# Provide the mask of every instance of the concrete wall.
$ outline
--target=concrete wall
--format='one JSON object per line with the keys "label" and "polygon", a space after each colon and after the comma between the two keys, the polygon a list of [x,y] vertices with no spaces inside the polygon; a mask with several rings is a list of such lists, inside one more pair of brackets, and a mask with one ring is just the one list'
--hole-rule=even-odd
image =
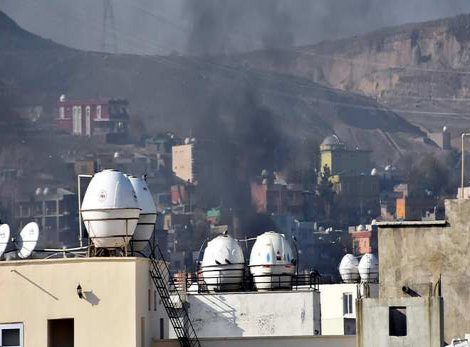
{"label": "concrete wall", "polygon": [[252,292],[208,294],[188,294],[189,313],[198,337],[225,337],[258,336],[295,336],[320,334],[321,330],[320,315],[320,293],[310,290],[303,291],[275,292]]}
{"label": "concrete wall", "polygon": [[[355,303],[357,296],[359,284],[353,283],[341,283],[339,284],[328,284],[320,285],[319,288],[321,300],[321,327],[322,335],[345,335],[344,323],[345,319],[356,319],[356,310]],[[343,294],[347,293],[351,293],[353,298],[353,313],[351,314],[344,315],[343,308]],[[370,296],[374,298],[378,298],[379,284],[369,284],[370,290]]]}
{"label": "concrete wall", "polygon": [[[252,346],[261,347],[355,347],[355,336],[289,336],[287,337],[259,337],[227,338],[204,338],[200,339],[201,343],[204,347],[254,347]],[[179,347],[177,340],[161,340],[159,341],[154,341],[153,347]]]}
{"label": "concrete wall", "polygon": [[185,145],[178,145],[172,147],[172,170],[175,174],[178,177],[185,181],[192,182],[194,181],[193,172],[193,144],[187,144]]}
{"label": "concrete wall", "polygon": [[[0,262],[0,323],[22,322],[24,326],[24,346],[47,347],[48,343],[47,333],[48,319],[74,318],[74,347],[102,346],[122,347],[137,346],[150,346],[152,340],[159,337],[158,333],[150,322],[156,319],[158,311],[153,311],[153,295],[151,299],[152,311],[148,310],[147,294],[150,286],[148,259],[128,258],[88,258],[16,261]],[[84,299],[79,299],[76,289],[79,283],[83,289]],[[145,340],[143,345],[141,339],[142,317],[145,325]]]}
{"label": "concrete wall", "polygon": [[446,342],[450,342],[453,337],[463,336],[470,331],[470,287],[468,279],[470,278],[470,258],[468,254],[470,247],[470,200],[446,200],[445,205],[447,220],[446,226],[431,222],[425,223],[391,223],[379,225],[378,239],[379,243],[379,268],[381,285],[380,298],[405,297],[409,295],[402,292],[402,286],[409,286],[418,295],[424,296],[436,294],[437,289],[436,285],[442,275],[442,294],[444,301],[444,337]]}
{"label": "concrete wall", "polygon": [[[357,347],[406,347],[410,346],[433,347],[442,347],[441,330],[441,315],[442,303],[441,298],[435,297],[412,297],[410,298],[363,299],[357,300]],[[406,320],[407,332],[406,336],[390,336],[389,331],[389,310],[390,306],[406,307]]]}

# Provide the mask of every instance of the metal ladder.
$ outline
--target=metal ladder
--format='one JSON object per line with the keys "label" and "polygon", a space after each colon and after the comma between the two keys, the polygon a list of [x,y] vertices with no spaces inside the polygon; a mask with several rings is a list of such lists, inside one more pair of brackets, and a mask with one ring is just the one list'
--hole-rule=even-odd
{"label": "metal ladder", "polygon": [[150,274],[159,295],[165,308],[170,321],[178,338],[179,343],[181,347],[201,347],[201,345],[190,319],[185,305],[170,273],[168,266],[158,245],[155,245],[155,255],[150,255]]}

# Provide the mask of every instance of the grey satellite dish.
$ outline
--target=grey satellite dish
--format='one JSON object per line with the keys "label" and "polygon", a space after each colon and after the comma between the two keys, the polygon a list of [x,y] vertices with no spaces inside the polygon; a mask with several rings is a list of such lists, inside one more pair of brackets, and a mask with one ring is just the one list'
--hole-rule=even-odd
{"label": "grey satellite dish", "polygon": [[0,225],[0,257],[3,255],[7,247],[10,237],[10,228],[8,224],[4,224]]}
{"label": "grey satellite dish", "polygon": [[36,247],[39,236],[39,229],[38,224],[34,222],[30,222],[22,229],[20,233],[18,238],[18,242],[21,247],[18,253],[18,257],[24,259],[29,257]]}

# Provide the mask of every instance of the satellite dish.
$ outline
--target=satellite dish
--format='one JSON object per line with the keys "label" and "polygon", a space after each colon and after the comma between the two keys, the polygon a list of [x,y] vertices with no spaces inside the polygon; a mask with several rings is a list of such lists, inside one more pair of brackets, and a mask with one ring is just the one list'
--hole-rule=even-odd
{"label": "satellite dish", "polygon": [[4,224],[0,225],[0,257],[3,255],[6,249],[10,236],[10,228],[8,224]]}
{"label": "satellite dish", "polygon": [[22,248],[18,252],[18,257],[23,259],[28,258],[36,247],[39,236],[39,229],[38,224],[34,222],[30,222],[22,229],[19,235],[19,242]]}

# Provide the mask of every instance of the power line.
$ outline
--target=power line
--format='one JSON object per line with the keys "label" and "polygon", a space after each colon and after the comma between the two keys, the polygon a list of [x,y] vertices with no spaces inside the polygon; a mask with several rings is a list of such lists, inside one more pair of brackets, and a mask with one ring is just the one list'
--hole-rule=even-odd
{"label": "power line", "polygon": [[[366,106],[362,104],[333,101],[322,98],[310,98],[310,102],[317,102],[324,103],[351,108],[362,109],[372,111],[377,111],[401,113],[416,114],[439,117],[446,116],[461,119],[466,119],[470,114],[466,113],[450,112],[424,111],[390,108],[375,106]],[[194,72],[194,68],[177,60],[162,56],[150,56],[146,57],[156,60],[160,63],[170,66]],[[326,87],[320,84],[310,81],[291,80],[287,82],[302,88],[306,88],[310,90],[313,85],[316,89],[320,88],[326,91],[331,91],[336,90],[342,93],[346,93],[345,91],[337,88],[330,87]],[[239,74],[241,70],[232,66],[210,61],[203,61],[196,57],[186,58],[197,62],[203,64],[233,73]],[[261,70],[251,71],[251,74],[255,72],[263,78],[269,80],[277,80],[281,79],[282,75],[273,76],[268,72]],[[155,48],[156,46],[130,35],[124,35],[134,42],[147,45],[150,48]],[[282,92],[268,87],[263,88],[268,92],[289,97],[293,97],[294,95]],[[230,80],[231,84],[235,82],[233,78],[228,76],[218,75],[218,79]],[[345,95],[345,97],[355,95],[363,97],[363,95],[352,94],[350,95]],[[74,20],[81,21],[76,15]],[[109,29],[116,34],[116,29]],[[154,40],[145,40],[154,43]],[[250,73],[250,71],[245,70],[244,72]],[[459,71],[449,71],[457,73]],[[215,76],[211,76],[213,81]],[[460,100],[468,100],[466,99],[460,98]],[[438,101],[438,98],[433,99]],[[440,99],[445,101],[445,98]],[[37,4],[34,0],[33,3]],[[298,94],[295,97],[298,98]]]}

